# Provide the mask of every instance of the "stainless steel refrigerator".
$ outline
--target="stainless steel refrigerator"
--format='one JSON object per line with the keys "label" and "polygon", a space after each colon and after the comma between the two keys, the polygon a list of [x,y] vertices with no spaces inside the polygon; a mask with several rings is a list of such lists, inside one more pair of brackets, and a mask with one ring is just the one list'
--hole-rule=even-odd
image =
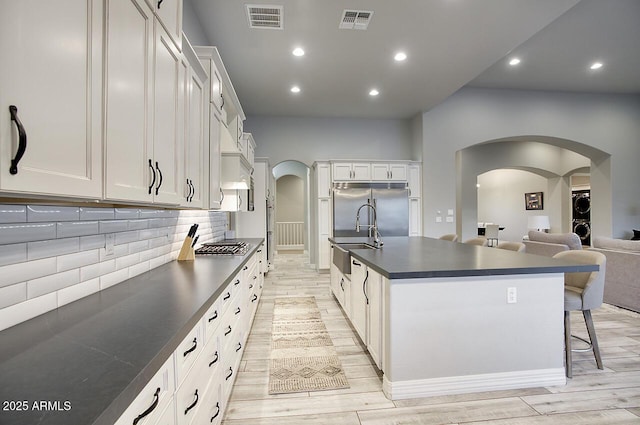
{"label": "stainless steel refrigerator", "polygon": [[360,219],[361,231],[356,233],[356,217],[358,209],[363,205],[369,203],[376,207],[378,229],[382,238],[386,236],[409,236],[409,212],[408,191],[406,183],[334,183],[333,198],[333,237],[361,237],[372,236],[367,225],[373,224],[373,211],[367,207],[360,209]]}

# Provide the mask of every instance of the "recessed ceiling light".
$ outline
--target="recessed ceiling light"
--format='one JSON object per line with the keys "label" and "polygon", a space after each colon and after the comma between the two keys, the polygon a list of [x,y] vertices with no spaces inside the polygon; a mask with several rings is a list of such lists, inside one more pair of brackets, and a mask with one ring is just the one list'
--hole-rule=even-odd
{"label": "recessed ceiling light", "polygon": [[375,96],[379,95],[379,91],[376,89],[371,89],[369,93],[370,96]]}
{"label": "recessed ceiling light", "polygon": [[304,55],[305,53],[303,49],[299,47],[296,47],[292,52],[293,55],[299,57]]}
{"label": "recessed ceiling light", "polygon": [[591,70],[595,70],[599,69],[603,67],[603,63],[599,62],[594,62],[590,67]]}
{"label": "recessed ceiling light", "polygon": [[293,93],[299,93],[301,90],[299,86],[294,86],[292,87],[291,87],[290,91]]}
{"label": "recessed ceiling light", "polygon": [[521,61],[519,58],[513,58],[509,61],[509,65],[514,66],[518,65]]}
{"label": "recessed ceiling light", "polygon": [[395,53],[394,60],[399,62],[403,61],[407,59],[407,57],[406,53],[402,52]]}

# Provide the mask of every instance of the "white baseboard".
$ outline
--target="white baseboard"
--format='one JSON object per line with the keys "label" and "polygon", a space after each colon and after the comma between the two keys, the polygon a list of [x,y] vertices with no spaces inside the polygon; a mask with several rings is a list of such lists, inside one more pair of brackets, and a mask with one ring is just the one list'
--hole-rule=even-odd
{"label": "white baseboard", "polygon": [[394,400],[445,395],[514,389],[566,385],[565,369],[563,368],[510,372],[428,379],[390,382],[385,374],[383,378],[383,391],[390,400]]}

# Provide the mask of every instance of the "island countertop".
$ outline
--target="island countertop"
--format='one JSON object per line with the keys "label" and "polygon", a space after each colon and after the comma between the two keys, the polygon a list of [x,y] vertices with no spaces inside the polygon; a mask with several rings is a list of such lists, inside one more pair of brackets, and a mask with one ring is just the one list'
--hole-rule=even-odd
{"label": "island countertop", "polygon": [[[383,237],[383,246],[379,249],[349,249],[352,256],[389,279],[402,279],[502,275],[579,272],[587,272],[600,269],[597,265],[588,265],[536,255],[516,252],[494,248],[477,246],[425,237]],[[373,245],[373,238],[338,237],[329,239],[330,242],[339,245],[353,243],[366,243]]]}
{"label": "island countertop", "polygon": [[[263,239],[242,239],[251,245],[249,252],[242,256],[198,256],[195,261],[185,262],[173,261],[121,283],[0,332],[0,401],[7,402],[7,408],[0,411],[0,425],[35,424],[113,424],[145,385],[164,363],[234,276],[256,251]],[[50,402],[48,409],[38,410],[32,407],[41,401]],[[17,409],[12,402],[26,403],[26,411]]]}

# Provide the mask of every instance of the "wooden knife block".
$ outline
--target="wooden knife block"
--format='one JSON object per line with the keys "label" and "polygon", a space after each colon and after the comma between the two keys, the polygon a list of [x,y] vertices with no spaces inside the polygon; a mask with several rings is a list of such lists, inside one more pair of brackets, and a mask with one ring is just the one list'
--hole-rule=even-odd
{"label": "wooden knife block", "polygon": [[195,260],[195,255],[194,248],[191,247],[193,241],[191,237],[187,236],[184,241],[177,258],[178,261],[191,261]]}

